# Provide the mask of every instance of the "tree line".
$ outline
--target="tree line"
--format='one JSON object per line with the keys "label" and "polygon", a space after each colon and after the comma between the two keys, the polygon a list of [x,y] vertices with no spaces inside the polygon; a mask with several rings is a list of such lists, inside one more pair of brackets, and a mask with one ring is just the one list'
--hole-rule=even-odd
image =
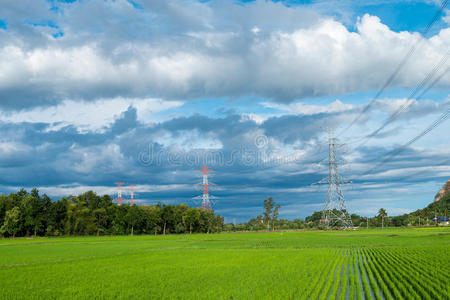
{"label": "tree line", "polygon": [[38,190],[34,189],[29,193],[23,189],[18,192],[7,195],[0,195],[0,234],[5,237],[34,236],[88,235],[129,235],[138,234],[201,233],[219,232],[223,230],[224,218],[210,210],[190,207],[186,204],[172,205],[160,204],[147,206],[127,205],[118,205],[114,203],[109,195],[100,196],[91,191],[75,196],[66,197],[54,202],[46,195],[40,195]]}
{"label": "tree line", "polygon": [[[447,195],[440,200],[432,203],[423,209],[419,209],[410,213],[394,216],[389,216],[387,210],[383,208],[380,208],[375,216],[369,217],[365,217],[355,214],[350,215],[353,225],[357,227],[398,227],[415,226],[438,225],[443,220],[448,219],[448,213],[450,209],[450,195]],[[320,227],[320,220],[322,217],[322,212],[314,212],[312,215],[305,218],[306,224],[313,227]]]}
{"label": "tree line", "polygon": [[245,223],[239,224],[224,224],[224,231],[249,231],[272,230],[294,230],[308,228],[314,228],[303,220],[299,218],[292,220],[283,219],[278,217],[281,206],[280,204],[276,204],[272,197],[264,200],[263,203],[263,212],[259,215]]}
{"label": "tree line", "polygon": [[[317,229],[323,228],[321,211],[315,212],[303,220],[299,218],[292,220],[278,218],[280,205],[276,205],[272,198],[265,199],[263,203],[263,213],[247,222],[239,224],[224,224],[224,218],[210,210],[190,207],[186,204],[170,205],[159,203],[155,205],[146,206],[128,205],[118,205],[114,203],[109,195],[100,196],[91,191],[75,196],[65,197],[53,202],[47,195],[40,195],[38,190],[34,189],[29,193],[23,189],[18,192],[7,195],[0,195],[0,235],[5,237],[81,235],[113,235],[156,234],[208,233],[226,231],[290,230],[310,228]],[[409,214],[394,216],[389,216],[387,211],[381,208],[375,217],[363,217],[356,214],[350,214],[353,225],[357,227],[388,227],[437,225],[436,216],[447,217],[450,206],[450,194],[441,200]]]}
{"label": "tree line", "polygon": [[[432,203],[426,207],[407,214],[395,216],[389,216],[387,209],[380,208],[375,216],[370,217],[366,217],[355,214],[350,215],[352,222],[354,226],[363,228],[386,227],[428,226],[434,226],[439,224],[443,220],[448,220],[448,213],[450,209],[450,195],[447,195],[440,200]],[[264,201],[264,208],[263,213],[245,223],[235,225],[233,224],[224,224],[224,230],[229,231],[244,231],[267,230],[285,230],[308,229],[325,229],[325,226],[319,221],[323,218],[322,211],[317,211],[303,220],[299,218],[292,220],[278,219],[278,211],[281,205],[276,205],[271,197]]]}

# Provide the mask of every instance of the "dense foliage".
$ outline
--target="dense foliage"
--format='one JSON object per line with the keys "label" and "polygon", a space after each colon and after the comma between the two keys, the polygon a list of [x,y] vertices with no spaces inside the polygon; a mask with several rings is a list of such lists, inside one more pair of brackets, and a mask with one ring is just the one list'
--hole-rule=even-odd
{"label": "dense foliage", "polygon": [[[357,227],[381,227],[385,226],[392,227],[415,226],[432,225],[437,225],[449,217],[448,213],[450,209],[450,195],[447,195],[440,200],[432,203],[423,209],[419,209],[411,213],[395,216],[389,216],[387,210],[381,207],[377,215],[372,217],[365,217],[355,214],[351,214],[352,224]],[[320,227],[320,220],[322,217],[322,212],[314,212],[312,215],[305,218],[305,227],[312,227],[316,228]]]}
{"label": "dense foliage", "polygon": [[[402,226],[408,226],[437,225],[449,217],[448,213],[450,208],[450,195],[447,195],[440,200],[436,202],[431,203],[426,207],[407,214],[396,216],[385,217],[384,220],[385,226],[395,227]],[[369,219],[369,226],[380,226],[382,219],[379,217]]]}
{"label": "dense foliage", "polygon": [[[448,213],[450,209],[450,194],[438,201],[432,203],[423,209],[417,210],[411,213],[397,216],[389,216],[387,209],[380,208],[376,216],[369,217],[365,217],[355,214],[350,215],[352,222],[355,227],[397,227],[414,226],[437,225],[449,217]],[[274,205],[269,203],[270,198],[264,201],[265,210],[263,215],[259,215],[255,218],[246,223],[237,225],[229,224],[225,224],[225,230],[230,231],[248,231],[270,229],[279,229],[283,230],[296,229],[306,229],[311,228],[320,229],[324,228],[320,221],[322,218],[322,211],[314,212],[311,216],[307,216],[304,221],[300,219],[290,220],[271,218],[270,209]]]}
{"label": "dense foliage", "polygon": [[71,235],[100,235],[149,234],[183,233],[202,232],[206,233],[222,231],[223,225],[223,218],[219,215],[215,215],[213,211],[199,208],[192,208],[185,204],[175,205],[166,205],[160,204],[152,206],[120,205],[113,203],[110,195],[100,196],[91,191],[85,193],[78,196],[73,196],[56,201],[52,201],[47,195],[39,195],[38,190],[34,189],[29,194],[23,189],[17,193],[13,193],[7,196],[0,195],[0,233],[4,236],[28,236],[33,235],[48,236]]}
{"label": "dense foliage", "polygon": [[[41,236],[80,235],[111,235],[144,234],[189,233],[203,233],[227,231],[292,230],[308,228],[321,228],[322,212],[315,212],[304,220],[299,219],[289,220],[278,218],[280,205],[276,205],[272,197],[263,201],[263,213],[243,224],[224,224],[224,219],[219,215],[215,215],[213,211],[190,207],[186,204],[174,205],[157,204],[152,206],[120,205],[113,203],[109,195],[100,196],[91,191],[80,195],[63,198],[57,201],[52,201],[48,196],[39,194],[38,190],[34,189],[29,193],[22,189],[18,192],[6,196],[0,194],[0,235],[7,237],[39,235]],[[447,217],[450,206],[450,194],[438,201],[433,203],[422,209],[411,213],[398,216],[389,216],[387,210],[381,208],[377,216],[367,218],[352,213],[351,218],[354,226],[361,227],[390,227],[426,225],[437,225],[436,217]]]}

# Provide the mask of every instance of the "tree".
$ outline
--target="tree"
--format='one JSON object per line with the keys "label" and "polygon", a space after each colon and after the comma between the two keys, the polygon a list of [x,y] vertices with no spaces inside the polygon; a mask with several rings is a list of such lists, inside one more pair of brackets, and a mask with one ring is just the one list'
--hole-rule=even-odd
{"label": "tree", "polygon": [[215,226],[216,226],[217,233],[223,230],[224,224],[224,217],[223,217],[219,215],[217,215],[216,218]]}
{"label": "tree", "polygon": [[30,193],[31,196],[37,198],[39,198],[39,190],[37,188],[33,188],[31,192]]}
{"label": "tree", "polygon": [[161,210],[161,215],[163,223],[163,235],[165,235],[166,234],[167,224],[172,222],[174,215],[174,207],[169,205],[163,205],[162,209]]}
{"label": "tree", "polygon": [[217,219],[215,215],[213,210],[206,209],[201,209],[200,212],[200,227],[201,232],[211,233],[216,225]]}
{"label": "tree", "polygon": [[275,223],[279,214],[280,205],[278,204],[273,211],[272,218],[272,227],[274,231],[275,228]]}
{"label": "tree", "polygon": [[41,226],[41,221],[39,217],[39,209],[40,211],[38,195],[35,188],[32,193],[25,196],[23,198],[21,207],[23,212],[24,219],[24,223],[26,234],[30,235],[33,231],[35,236],[37,231]]}
{"label": "tree", "polygon": [[98,209],[94,209],[93,212],[92,212],[96,220],[97,232],[97,236],[101,235],[100,234],[100,231],[104,231],[107,227],[107,219],[108,217],[107,212],[105,208],[96,208]]}
{"label": "tree", "polygon": [[185,222],[183,221],[183,217],[185,213],[189,208],[188,204],[183,203],[182,204],[174,206],[173,213],[172,221],[174,226],[173,227],[175,233],[184,233],[188,230],[187,229]]}
{"label": "tree", "polygon": [[31,193],[23,196],[22,199],[20,208],[23,213],[24,221],[24,228],[27,234],[31,234],[32,231],[34,236],[41,232],[46,232],[45,228],[46,229],[49,217],[49,213],[51,205],[51,201],[49,197],[44,194],[43,197],[39,197],[39,192],[35,187],[31,192]]}
{"label": "tree", "polygon": [[352,221],[353,226],[362,226],[360,225],[365,222],[363,220],[360,215],[355,214],[351,214],[350,216]]}
{"label": "tree", "polygon": [[322,211],[315,211],[311,216],[307,216],[305,219],[305,220],[308,224],[310,222],[312,223],[319,224],[319,223],[322,218]]}
{"label": "tree", "polygon": [[130,225],[131,227],[131,236],[133,236],[135,227],[141,219],[140,216],[139,211],[139,207],[135,205],[133,205],[128,208],[128,211],[125,217],[129,227]]}
{"label": "tree", "polygon": [[158,229],[160,229],[161,228],[157,225],[162,221],[161,216],[161,211],[159,206],[151,206],[149,207],[144,207],[145,212],[146,210],[147,216],[147,221],[146,227],[150,230],[148,231],[152,230],[154,231],[154,235],[157,235]]}
{"label": "tree", "polygon": [[64,233],[64,226],[67,220],[67,212],[68,200],[64,198],[63,200],[52,202],[50,205],[47,223],[48,223],[47,232],[52,235],[60,235]]}
{"label": "tree", "polygon": [[183,216],[183,220],[188,227],[189,229],[189,233],[192,234],[192,228],[193,224],[198,223],[200,218],[200,212],[198,211],[199,210],[194,208],[190,208],[186,210]]}
{"label": "tree", "polygon": [[66,224],[66,233],[77,235],[89,235],[97,233],[97,229],[95,216],[91,212],[88,206],[85,198],[81,194],[81,197],[71,197],[67,212],[68,216]]}
{"label": "tree", "polygon": [[7,211],[5,217],[3,226],[0,229],[3,235],[6,233],[13,236],[13,239],[19,229],[19,223],[20,209],[17,207],[15,207],[10,210]]}
{"label": "tree", "polygon": [[387,211],[383,208],[380,208],[378,212],[378,216],[381,217],[382,221],[382,228],[384,228],[384,219],[387,215]]}
{"label": "tree", "polygon": [[271,216],[272,215],[272,211],[274,206],[274,202],[272,198],[271,197],[269,198],[264,200],[264,220],[267,224],[267,228],[269,229]]}

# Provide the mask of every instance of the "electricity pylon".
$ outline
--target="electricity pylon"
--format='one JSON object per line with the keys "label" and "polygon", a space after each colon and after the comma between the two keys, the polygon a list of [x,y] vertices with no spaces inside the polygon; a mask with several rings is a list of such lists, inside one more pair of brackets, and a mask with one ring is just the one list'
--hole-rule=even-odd
{"label": "electricity pylon", "polygon": [[350,228],[353,227],[350,215],[348,213],[344,196],[341,188],[341,184],[349,183],[351,181],[343,181],[339,175],[338,166],[343,163],[337,159],[337,148],[343,146],[343,144],[338,144],[332,129],[328,129],[329,137],[328,143],[329,153],[328,161],[322,163],[324,164],[328,164],[329,168],[329,173],[328,177],[318,182],[317,184],[328,184],[328,188],[327,197],[324,203],[321,222],[323,222],[328,228],[334,226],[341,226]]}
{"label": "electricity pylon", "polygon": [[203,178],[202,184],[199,184],[203,187],[203,192],[202,196],[198,196],[193,198],[196,199],[202,199],[202,203],[201,207],[204,209],[212,210],[211,202],[211,200],[217,198],[209,194],[209,186],[214,184],[209,183],[208,178],[208,173],[212,173],[216,172],[209,169],[208,170],[208,166],[204,165],[206,166],[201,166],[203,170],[195,172],[202,172]]}
{"label": "electricity pylon", "polygon": [[134,191],[135,185],[131,184],[129,185],[130,193],[130,199],[129,201],[130,205],[131,205],[135,204],[134,193]]}
{"label": "electricity pylon", "polygon": [[118,186],[118,190],[117,194],[118,194],[117,198],[113,199],[116,200],[118,205],[121,205],[123,200],[125,199],[122,196],[122,185],[125,183],[121,182],[118,182],[114,183]]}

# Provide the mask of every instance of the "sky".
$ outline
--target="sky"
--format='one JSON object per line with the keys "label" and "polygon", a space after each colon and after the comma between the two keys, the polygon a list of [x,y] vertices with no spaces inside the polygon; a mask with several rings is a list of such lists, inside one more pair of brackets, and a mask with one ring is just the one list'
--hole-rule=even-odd
{"label": "sky", "polygon": [[279,217],[289,219],[302,218],[322,209],[328,186],[312,185],[328,176],[328,132],[331,127],[338,141],[339,172],[343,180],[352,181],[342,187],[349,212],[371,217],[383,206],[390,215],[403,214],[428,205],[436,193],[450,177],[450,123],[447,119],[450,106],[450,12],[446,7],[428,27],[441,6],[439,1],[426,0],[370,1],[265,1],[53,0],[0,1],[0,192],[5,194],[35,187],[55,199],[91,190],[116,197],[115,182],[125,182],[124,195],[129,198],[129,185],[134,184],[138,203],[151,205],[155,203],[201,205],[195,197],[202,193],[200,167],[207,164],[212,170],[210,192],[214,197],[213,208],[229,222],[243,222],[262,213],[263,200],[271,196],[281,207]]}

